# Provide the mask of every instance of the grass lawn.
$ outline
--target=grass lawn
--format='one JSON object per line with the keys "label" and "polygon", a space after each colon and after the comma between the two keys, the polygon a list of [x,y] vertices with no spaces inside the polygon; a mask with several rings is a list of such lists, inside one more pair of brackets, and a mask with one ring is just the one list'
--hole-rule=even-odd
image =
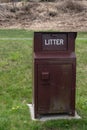
{"label": "grass lawn", "polygon": [[32,103],[32,40],[25,39],[25,40],[21,39],[22,38],[29,38],[29,37],[33,38],[33,33],[32,31],[22,30],[0,30],[0,38],[21,38],[19,39],[21,40],[0,39],[0,130],[87,130],[87,39],[77,39],[80,38],[87,38],[87,33],[79,33],[76,41],[76,45],[77,65],[77,81],[76,102],[76,109],[78,113],[82,118],[83,119],[77,120],[57,120],[42,122],[36,121],[32,121],[30,117],[29,108],[28,110],[27,103]]}

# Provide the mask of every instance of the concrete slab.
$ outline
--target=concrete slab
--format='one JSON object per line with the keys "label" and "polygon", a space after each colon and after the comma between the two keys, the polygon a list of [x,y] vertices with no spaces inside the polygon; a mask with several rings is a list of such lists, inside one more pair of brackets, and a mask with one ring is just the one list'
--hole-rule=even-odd
{"label": "concrete slab", "polygon": [[75,112],[75,116],[65,115],[58,115],[60,114],[54,115],[49,114],[51,115],[43,115],[39,118],[35,119],[34,116],[34,110],[32,104],[27,104],[29,108],[32,120],[36,120],[43,121],[52,120],[65,119],[70,119],[68,120],[75,119],[81,119],[81,117],[76,113],[78,112]]}

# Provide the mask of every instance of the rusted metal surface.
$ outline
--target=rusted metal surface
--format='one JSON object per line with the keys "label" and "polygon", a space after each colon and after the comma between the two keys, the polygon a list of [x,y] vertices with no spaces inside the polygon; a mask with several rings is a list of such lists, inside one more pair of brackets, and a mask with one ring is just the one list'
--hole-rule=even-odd
{"label": "rusted metal surface", "polygon": [[[61,33],[51,33],[38,32],[40,33],[35,33],[34,38],[34,81],[33,94],[34,96],[33,101],[35,117],[36,118],[42,114],[52,114],[56,113],[61,114],[69,114],[73,116],[74,116],[75,112],[75,95],[76,75],[76,57],[74,52],[75,50],[75,43],[76,33],[69,33],[65,32]],[[46,41],[48,45],[46,45],[45,44]],[[53,39],[53,41],[51,40],[50,42],[50,39]],[[48,39],[49,41],[49,43],[48,43]]]}

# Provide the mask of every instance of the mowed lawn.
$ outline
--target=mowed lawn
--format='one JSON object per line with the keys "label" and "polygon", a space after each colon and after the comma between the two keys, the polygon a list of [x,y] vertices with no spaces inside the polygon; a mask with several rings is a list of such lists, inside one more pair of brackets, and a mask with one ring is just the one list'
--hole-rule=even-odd
{"label": "mowed lawn", "polygon": [[[76,41],[76,45],[77,65],[77,72],[76,93],[76,110],[81,117],[81,119],[79,120],[55,120],[43,122],[37,121],[32,121],[30,115],[29,109],[27,105],[27,104],[32,102],[32,58],[33,37],[33,33],[32,31],[22,30],[0,30],[0,130],[87,130],[87,38],[87,33],[78,33],[78,36]],[[28,38],[32,38],[32,39],[28,39]],[[80,39],[83,38],[85,39]]]}

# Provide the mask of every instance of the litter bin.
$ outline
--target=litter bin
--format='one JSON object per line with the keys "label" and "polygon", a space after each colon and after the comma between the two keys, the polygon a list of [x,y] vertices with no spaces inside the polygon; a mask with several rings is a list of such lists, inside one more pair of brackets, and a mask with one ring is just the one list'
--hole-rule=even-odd
{"label": "litter bin", "polygon": [[75,97],[76,77],[76,64],[75,45],[75,41],[77,34],[76,32],[35,32],[34,35],[34,49],[33,62],[34,66],[33,71],[34,69],[33,76],[33,104],[32,102],[34,109],[34,117],[37,118],[41,115],[48,114],[67,114],[73,116],[75,115]]}

